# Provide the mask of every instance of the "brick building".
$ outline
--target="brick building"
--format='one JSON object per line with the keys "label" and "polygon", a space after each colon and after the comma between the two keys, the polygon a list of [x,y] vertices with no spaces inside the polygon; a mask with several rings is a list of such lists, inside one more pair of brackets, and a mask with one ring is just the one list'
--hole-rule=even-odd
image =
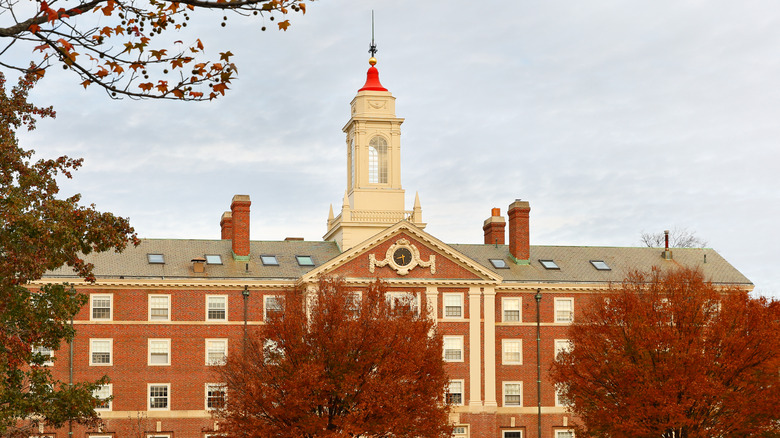
{"label": "brick building", "polygon": [[[673,249],[618,247],[573,247],[529,245],[530,204],[519,199],[509,204],[506,219],[496,207],[483,223],[484,244],[446,244],[425,231],[419,197],[410,210],[405,209],[400,166],[400,126],[404,120],[395,116],[395,98],[381,85],[373,59],[365,83],[351,103],[350,119],[345,126],[347,185],[339,215],[330,210],[323,242],[290,238],[279,241],[252,241],[249,234],[251,201],[247,195],[236,195],[220,220],[221,240],[146,239],[121,254],[106,253],[90,256],[98,282],[78,287],[91,298],[73,321],[77,329],[71,364],[68,344],[56,351],[53,371],[65,382],[71,370],[74,380],[94,380],[106,374],[112,381],[100,394],[114,396],[100,411],[105,427],[92,431],[74,427],[74,437],[106,438],[111,437],[204,438],[219,428],[208,410],[224,396],[214,372],[225,356],[242,347],[244,328],[261,325],[282,291],[315,281],[322,274],[342,276],[357,289],[378,277],[387,281],[395,294],[411,294],[421,307],[430,309],[444,337],[444,355],[451,376],[450,397],[457,405],[450,414],[458,437],[537,437],[537,417],[541,411],[542,438],[570,438],[570,419],[544,373],[557,352],[567,347],[566,326],[576,320],[589,296],[605,291],[609,283],[622,280],[629,268],[696,266],[715,283],[753,288],[749,280],[711,249]],[[537,304],[540,318],[541,401],[537,397]],[[49,273],[41,282],[74,281],[73,274],[65,269]],[[66,438],[68,431],[42,429],[41,434]]]}

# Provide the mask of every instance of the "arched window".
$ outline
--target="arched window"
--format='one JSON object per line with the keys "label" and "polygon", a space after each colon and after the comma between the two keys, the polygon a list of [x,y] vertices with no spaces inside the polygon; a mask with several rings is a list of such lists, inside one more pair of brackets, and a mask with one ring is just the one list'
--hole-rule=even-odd
{"label": "arched window", "polygon": [[369,183],[380,183],[384,184],[388,182],[388,176],[387,141],[382,137],[378,136],[371,139],[369,146]]}

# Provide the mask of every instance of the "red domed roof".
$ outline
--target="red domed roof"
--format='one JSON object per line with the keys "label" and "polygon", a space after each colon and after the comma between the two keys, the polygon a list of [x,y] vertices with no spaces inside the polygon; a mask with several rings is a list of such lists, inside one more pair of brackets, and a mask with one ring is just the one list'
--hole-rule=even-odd
{"label": "red domed roof", "polygon": [[362,88],[357,91],[363,91],[367,90],[374,91],[389,91],[383,87],[379,80],[379,76],[378,69],[372,65],[367,72],[367,78],[366,82]]}

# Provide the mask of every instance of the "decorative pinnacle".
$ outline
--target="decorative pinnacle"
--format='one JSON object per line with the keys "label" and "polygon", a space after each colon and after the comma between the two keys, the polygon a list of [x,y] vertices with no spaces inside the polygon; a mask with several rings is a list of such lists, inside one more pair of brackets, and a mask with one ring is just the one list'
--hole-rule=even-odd
{"label": "decorative pinnacle", "polygon": [[[371,53],[371,58],[375,58],[375,56],[378,51],[374,39],[374,12],[372,9],[372,39],[370,44],[369,53]],[[373,66],[376,62],[377,61],[374,61],[374,62]]]}

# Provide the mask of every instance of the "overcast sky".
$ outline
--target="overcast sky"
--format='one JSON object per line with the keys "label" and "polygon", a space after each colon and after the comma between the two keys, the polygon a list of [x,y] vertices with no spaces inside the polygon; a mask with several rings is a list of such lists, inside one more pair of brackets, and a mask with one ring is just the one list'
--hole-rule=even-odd
{"label": "overcast sky", "polygon": [[516,198],[530,200],[532,245],[638,246],[640,234],[678,227],[694,231],[752,281],[760,294],[780,297],[780,150],[780,8],[775,1],[605,1],[323,0],[309,5],[306,16],[294,16],[289,31],[260,31],[263,22],[229,16],[227,28],[219,28],[220,16],[195,21],[179,38],[189,42],[200,36],[211,56],[231,49],[240,74],[228,96],[209,103],[113,101],[95,86],[85,91],[74,76],[53,68],[34,93],[35,103],[55,105],[57,120],[41,122],[36,132],[22,135],[23,145],[49,157],[64,154],[85,158],[84,166],[64,188],[64,193],[81,192],[85,202],[130,218],[140,237],[219,238],[219,219],[234,194],[249,194],[252,200],[251,239],[276,241],[292,235],[321,241],[330,203],[338,210],[346,185],[346,142],[341,129],[349,118],[349,103],[366,79],[371,9],[375,9],[380,79],[397,99],[397,115],[406,119],[402,127],[402,179],[409,209],[418,191],[428,232],[449,243],[481,243],[483,223],[493,206],[505,209]]}

